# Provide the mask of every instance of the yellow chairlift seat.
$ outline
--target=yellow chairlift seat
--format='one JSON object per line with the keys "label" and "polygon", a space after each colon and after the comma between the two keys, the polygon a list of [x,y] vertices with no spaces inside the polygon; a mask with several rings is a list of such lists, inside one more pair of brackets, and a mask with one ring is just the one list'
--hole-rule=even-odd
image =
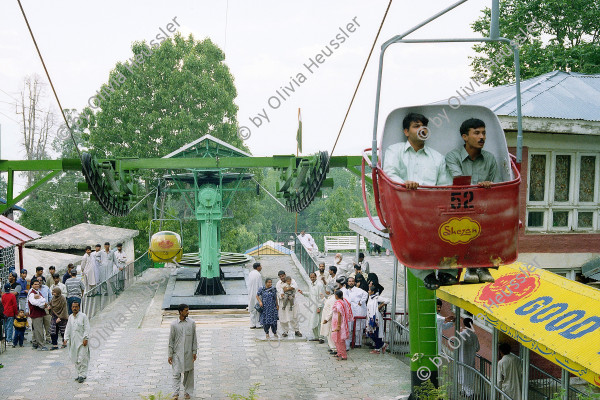
{"label": "yellow chairlift seat", "polygon": [[182,244],[180,235],[171,231],[162,231],[154,234],[150,240],[150,246],[148,252],[150,258],[155,262],[161,263],[168,262],[180,262],[182,257]]}

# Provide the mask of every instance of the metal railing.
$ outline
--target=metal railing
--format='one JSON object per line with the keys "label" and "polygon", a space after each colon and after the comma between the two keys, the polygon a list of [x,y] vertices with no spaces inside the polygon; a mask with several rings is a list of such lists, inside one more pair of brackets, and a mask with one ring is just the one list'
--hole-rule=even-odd
{"label": "metal railing", "polygon": [[[296,250],[301,244],[298,239],[296,233],[292,232],[275,232],[271,233],[263,233],[257,234],[256,247],[256,253],[258,256],[263,255],[279,255],[288,251],[293,251],[298,255]],[[336,232],[307,232],[312,236],[321,253],[324,251],[324,236],[356,236],[356,233],[352,231],[338,231]]]}
{"label": "metal railing", "polygon": [[475,368],[455,360],[451,354],[447,358],[451,361],[445,361],[443,365],[439,368],[439,385],[445,387],[448,394],[448,398],[458,400],[465,400],[470,399],[484,400],[491,399],[492,389],[494,385],[495,395],[495,399],[500,400],[513,400],[508,395],[490,381],[490,379],[482,374]]}
{"label": "metal railing", "polygon": [[405,356],[410,354],[409,338],[408,317],[408,313],[397,313],[395,320],[391,320],[391,326],[389,336],[390,353],[398,355]]}
{"label": "metal railing", "polygon": [[134,278],[139,276],[147,269],[152,266],[152,262],[146,257],[147,252],[125,266],[123,270],[114,273],[107,279],[84,293],[81,306],[82,311],[91,319],[102,311],[106,307],[117,299],[122,292],[134,283]]}
{"label": "metal railing", "polygon": [[297,237],[295,237],[294,253],[298,259],[305,270],[307,274],[318,271],[318,263],[316,259],[317,254],[312,253],[307,250]]}
{"label": "metal railing", "polygon": [[[528,385],[529,395],[529,399],[542,400],[550,400],[556,393],[560,393],[561,385],[561,381],[541,369],[530,363],[529,368],[529,380]],[[476,353],[476,363],[474,367],[468,367],[477,372],[477,376],[482,376],[489,385],[491,370],[491,361]],[[585,395],[585,393],[572,387],[569,387],[568,400],[577,400],[580,395]],[[448,338],[443,334],[443,341],[447,342]],[[478,378],[475,378],[478,385],[479,383]],[[488,397],[482,397],[483,400]],[[464,397],[456,397],[461,399]],[[452,353],[450,357],[452,360]],[[459,380],[460,382],[460,373]]]}
{"label": "metal railing", "polygon": [[[541,399],[548,400],[552,398],[556,393],[560,393],[561,385],[561,381],[546,372],[535,366],[530,364],[529,368],[529,387],[530,399]],[[585,393],[569,386],[568,396],[568,400],[577,400],[580,395],[585,395]]]}

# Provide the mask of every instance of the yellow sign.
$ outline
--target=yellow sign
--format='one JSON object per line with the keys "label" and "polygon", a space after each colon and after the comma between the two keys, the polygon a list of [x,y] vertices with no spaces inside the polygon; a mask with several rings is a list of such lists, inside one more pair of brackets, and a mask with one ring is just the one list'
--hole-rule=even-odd
{"label": "yellow sign", "polygon": [[441,287],[437,292],[437,296],[472,313],[513,338],[525,346],[579,377],[600,388],[600,291],[533,266],[520,263],[515,263],[490,271],[495,278],[495,282],[481,285],[458,285]]}
{"label": "yellow sign", "polygon": [[453,244],[466,244],[478,237],[481,232],[480,224],[476,221],[468,217],[458,218],[454,217],[440,225],[438,232],[439,237],[444,241]]}

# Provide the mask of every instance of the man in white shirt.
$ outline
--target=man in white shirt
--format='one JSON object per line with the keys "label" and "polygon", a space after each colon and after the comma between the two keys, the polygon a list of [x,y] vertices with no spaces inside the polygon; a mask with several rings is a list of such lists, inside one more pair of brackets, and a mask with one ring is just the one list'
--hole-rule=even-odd
{"label": "man in white shirt", "polygon": [[325,266],[325,262],[320,262],[318,267],[318,271],[316,271],[317,280],[322,283],[324,287],[331,281],[331,277],[326,270]]}
{"label": "man in white shirt", "polygon": [[114,261],[116,270],[118,274],[117,285],[117,289],[119,292],[125,289],[125,283],[126,275],[125,268],[127,264],[127,258],[126,254],[122,249],[122,243],[117,243],[117,250],[113,252]]}
{"label": "man in white shirt", "polygon": [[521,400],[521,386],[522,372],[521,361],[516,355],[511,353],[511,346],[507,343],[502,343],[499,347],[499,352],[502,356],[501,360],[498,362],[497,377],[498,384],[504,393],[506,393],[512,400]]}
{"label": "man in white shirt", "polygon": [[[94,272],[96,280],[96,285],[98,285],[104,281],[105,279],[102,268],[102,253],[100,244],[95,244],[95,250],[92,252],[90,254],[91,261],[94,268]],[[95,295],[101,295],[102,288],[98,288]]]}
{"label": "man in white shirt", "polygon": [[438,353],[441,353],[443,350],[443,343],[442,339],[443,331],[452,328],[454,325],[455,317],[453,316],[444,317],[441,315],[442,303],[442,299],[437,299],[436,304],[436,309],[437,313],[436,318],[437,335],[438,343]]}
{"label": "man in white shirt", "polygon": [[[299,330],[298,317],[298,307],[294,307],[292,311],[288,306],[287,309],[283,309],[284,287],[286,279],[286,272],[282,270],[278,272],[279,280],[276,285],[278,303],[279,305],[279,319],[283,333],[282,336],[286,338],[291,327],[295,332],[295,337],[303,337]],[[295,289],[297,293],[303,294],[294,279],[291,280],[291,288]]]}
{"label": "man in white shirt", "polygon": [[92,289],[96,286],[98,277],[96,274],[95,258],[92,255],[92,251],[90,246],[86,246],[85,253],[82,258],[81,264],[81,268],[82,276],[86,286],[86,292]]}
{"label": "man in white shirt", "polygon": [[[404,184],[407,190],[416,190],[420,185],[431,186],[447,186],[452,184],[452,178],[447,168],[444,156],[426,145],[422,137],[423,133],[427,131],[428,120],[425,116],[415,113],[410,113],[403,119],[403,130],[408,141],[391,145],[385,152],[384,166],[383,170],[391,179]],[[430,270],[411,269],[412,274],[422,280],[426,288],[430,290],[436,290],[440,286],[453,285],[457,283],[456,270],[450,269],[439,269],[437,275]]]}
{"label": "man in white shirt", "polygon": [[260,263],[257,262],[253,264],[253,270],[249,273],[248,278],[248,310],[250,314],[250,328],[252,329],[261,328],[259,320],[260,314],[256,309],[255,306],[258,302],[257,297],[257,293],[260,288],[264,286],[263,283],[261,273],[262,267]]}
{"label": "man in white shirt", "polygon": [[[349,278],[347,283],[348,287],[347,291],[352,310],[354,317],[366,317],[367,313],[367,307],[368,293],[362,289],[355,287],[355,278]],[[366,326],[366,319],[356,319],[356,327],[355,332],[350,331],[350,339],[352,338],[352,334],[354,334],[355,340],[355,347],[361,347],[363,332]]]}
{"label": "man in white shirt", "polygon": [[341,253],[337,253],[336,252],[334,265],[337,269],[337,273],[336,277],[343,275],[348,278],[349,274],[353,271],[353,263],[342,263],[342,259],[343,257]]}
{"label": "man in white shirt", "polygon": [[[476,354],[480,349],[480,344],[474,329],[473,326],[473,320],[470,318],[464,318],[463,323],[464,328],[460,331],[459,335],[462,342],[459,348],[459,361],[464,364],[473,368],[475,368]],[[459,369],[458,381],[467,398],[473,397],[474,392],[474,374],[471,370],[461,366]]]}

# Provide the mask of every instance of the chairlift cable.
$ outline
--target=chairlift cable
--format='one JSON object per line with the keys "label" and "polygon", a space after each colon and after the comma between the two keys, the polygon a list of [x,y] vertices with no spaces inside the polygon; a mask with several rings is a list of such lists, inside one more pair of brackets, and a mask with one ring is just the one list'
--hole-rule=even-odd
{"label": "chairlift cable", "polygon": [[280,205],[285,209],[287,209],[285,205],[282,203],[273,195],[264,187],[253,177],[251,178],[256,182],[258,186],[262,189],[272,198]]}
{"label": "chairlift cable", "polygon": [[69,123],[64,113],[64,111],[54,86],[40,50],[27,18],[23,7],[21,3],[21,0],[17,0],[26,24],[33,41],[34,45],[39,56],[43,67],[50,84],[52,91],[59,106],[59,109],[67,127],[70,133],[71,138],[78,153],[80,158],[82,157],[82,154],[78,147],[71,128]]}
{"label": "chairlift cable", "polygon": [[330,158],[333,154],[341,134],[350,111],[363,78],[365,73],[373,51],[385,21],[393,0],[390,0],[386,10],[375,38],[364,66],[360,77],[351,100],[342,123],[339,130],[338,134],[332,149],[330,153]]}

